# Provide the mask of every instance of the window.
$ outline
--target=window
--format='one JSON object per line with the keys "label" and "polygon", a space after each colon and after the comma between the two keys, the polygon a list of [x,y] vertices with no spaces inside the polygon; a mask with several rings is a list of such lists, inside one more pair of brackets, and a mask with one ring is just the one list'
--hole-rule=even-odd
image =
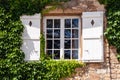
{"label": "window", "polygon": [[46,54],[53,59],[79,59],[80,53],[80,22],[79,24],[80,20],[79,17],[66,17],[62,18],[64,17],[60,18],[56,17],[57,18],[53,17],[49,17],[45,19],[45,35],[46,39],[45,37],[46,41]]}

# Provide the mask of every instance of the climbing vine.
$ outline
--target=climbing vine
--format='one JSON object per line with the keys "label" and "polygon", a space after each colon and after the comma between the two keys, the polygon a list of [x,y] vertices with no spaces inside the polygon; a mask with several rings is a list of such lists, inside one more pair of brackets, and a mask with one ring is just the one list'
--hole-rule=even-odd
{"label": "climbing vine", "polygon": [[107,22],[107,28],[105,32],[105,35],[109,42],[109,44],[114,46],[117,48],[118,56],[119,60],[120,58],[120,7],[119,9],[120,5],[119,2],[120,4],[120,0],[98,0],[102,3],[105,4],[106,8]]}
{"label": "climbing vine", "polygon": [[[63,1],[61,0],[0,0],[0,79],[3,80],[51,80],[57,80],[63,77],[68,76],[73,72],[76,67],[80,67],[84,65],[75,61],[53,61],[47,60],[35,62],[25,62],[24,59],[25,56],[22,50],[21,51],[22,39],[22,34],[24,27],[22,24],[22,22],[20,20],[20,16],[24,14],[31,15],[35,13],[40,13],[44,8],[44,6],[53,1]],[[42,34],[41,39],[43,45],[41,45],[42,48],[41,52],[44,56],[45,53],[44,52],[45,47],[44,43],[45,43],[44,37]],[[67,0],[63,0],[65,1]],[[62,72],[64,73],[61,73]]]}
{"label": "climbing vine", "polygon": [[40,59],[43,60],[45,59],[45,39],[43,33],[41,33],[40,38]]}

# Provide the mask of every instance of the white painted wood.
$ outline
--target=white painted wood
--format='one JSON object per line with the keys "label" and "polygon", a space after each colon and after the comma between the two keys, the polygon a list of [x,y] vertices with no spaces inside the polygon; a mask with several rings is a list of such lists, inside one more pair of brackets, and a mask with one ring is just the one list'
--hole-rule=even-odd
{"label": "white painted wood", "polygon": [[[43,18],[44,24],[43,22],[44,26],[44,31],[45,37],[46,39],[46,33],[47,35],[46,30],[46,20],[49,19],[54,19],[52,20],[56,19],[60,19],[61,21],[60,27],[61,33],[60,35],[61,37],[60,41],[61,39],[60,47],[61,45],[60,50],[60,59],[64,59],[64,49],[65,51],[64,46],[64,39],[65,41],[64,35],[65,25],[64,27],[65,23],[65,21],[64,23],[65,19],[77,19],[75,18],[79,19],[79,24],[78,22],[79,27],[78,31],[79,29],[79,36],[78,36],[80,40],[81,30],[81,20],[79,16],[46,16]],[[79,53],[78,54],[78,59],[76,60],[81,60],[80,54],[81,50],[80,52],[81,47],[80,44],[81,44],[79,39],[78,45],[79,43],[78,50]],[[72,50],[72,49],[66,49],[68,50]],[[73,49],[73,51],[74,50],[76,49]],[[69,29],[69,28],[68,27],[68,29]],[[46,50],[45,49],[45,51],[46,51]]]}
{"label": "white painted wood", "polygon": [[[82,27],[83,43],[83,48],[82,53],[83,51],[82,60],[85,62],[102,62],[103,60],[103,12],[84,12],[82,16]],[[94,23],[92,26],[91,22],[93,19]]]}
{"label": "white painted wood", "polygon": [[40,58],[40,41],[38,40],[32,40],[34,39],[30,40],[24,39],[23,41],[22,50],[24,51],[25,55],[25,61],[35,60],[39,60]]}
{"label": "white painted wood", "polygon": [[[40,37],[40,14],[37,14],[33,16],[28,16],[24,15],[26,16],[21,16],[21,20],[23,24],[25,27],[23,35],[23,39],[39,39]],[[32,24],[30,27],[29,23],[31,20]]]}
{"label": "white painted wood", "polygon": [[[24,15],[20,17],[23,25],[24,25],[24,30],[23,35],[22,39],[23,37],[23,43],[22,47],[21,47],[25,54],[25,59],[26,61],[35,60],[39,60],[40,58],[40,21],[41,19],[40,14],[36,14],[31,16]],[[30,20],[32,22],[31,27],[29,24]]]}

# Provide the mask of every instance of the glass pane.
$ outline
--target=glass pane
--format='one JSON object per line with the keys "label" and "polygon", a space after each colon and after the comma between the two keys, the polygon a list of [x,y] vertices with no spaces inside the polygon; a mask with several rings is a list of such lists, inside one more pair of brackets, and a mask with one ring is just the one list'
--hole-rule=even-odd
{"label": "glass pane", "polygon": [[71,30],[69,29],[65,29],[64,34],[65,36],[63,37],[67,38],[71,38]]}
{"label": "glass pane", "polygon": [[72,38],[78,38],[78,30],[76,29],[72,29]]}
{"label": "glass pane", "polygon": [[78,19],[72,19],[72,28],[78,28]]}
{"label": "glass pane", "polygon": [[60,28],[60,19],[55,19],[54,22],[54,28]]}
{"label": "glass pane", "polygon": [[72,53],[72,59],[78,59],[78,50],[73,50]]}
{"label": "glass pane", "polygon": [[70,59],[71,51],[69,50],[65,50],[64,53],[64,59]]}
{"label": "glass pane", "polygon": [[51,19],[47,19],[47,28],[52,28],[53,26],[53,20]]}
{"label": "glass pane", "polygon": [[60,40],[54,40],[54,49],[60,49]]}
{"label": "glass pane", "polygon": [[65,40],[64,43],[64,48],[66,49],[70,49],[71,47],[71,40]]}
{"label": "glass pane", "polygon": [[47,50],[47,57],[48,57],[52,59],[52,50]]}
{"label": "glass pane", "polygon": [[65,19],[65,28],[71,28],[71,19]]}
{"label": "glass pane", "polygon": [[56,30],[54,30],[54,38],[60,38],[60,30],[58,29]]}
{"label": "glass pane", "polygon": [[54,59],[60,59],[60,50],[54,50]]}
{"label": "glass pane", "polygon": [[52,40],[47,40],[47,49],[52,49]]}
{"label": "glass pane", "polygon": [[78,49],[78,40],[72,40],[72,48],[77,49]]}
{"label": "glass pane", "polygon": [[49,29],[47,31],[47,38],[52,38],[52,36],[53,30]]}

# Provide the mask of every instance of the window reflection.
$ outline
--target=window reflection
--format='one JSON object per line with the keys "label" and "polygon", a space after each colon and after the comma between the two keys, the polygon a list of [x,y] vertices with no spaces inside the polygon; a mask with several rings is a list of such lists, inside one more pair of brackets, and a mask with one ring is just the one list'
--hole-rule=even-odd
{"label": "window reflection", "polygon": [[58,29],[56,30],[54,30],[54,38],[60,38],[60,30]]}
{"label": "window reflection", "polygon": [[53,20],[51,19],[47,19],[47,28],[52,28],[53,26]]}
{"label": "window reflection", "polygon": [[70,57],[71,51],[69,50],[65,50],[64,53],[64,59],[70,59]]}
{"label": "window reflection", "polygon": [[71,19],[65,19],[65,28],[71,28]]}
{"label": "window reflection", "polygon": [[[71,18],[67,19],[64,19],[64,23],[63,28],[61,28],[62,24],[61,26],[61,21],[63,20],[59,19],[47,19],[46,22],[46,29],[45,27],[46,31],[46,52],[47,56],[48,56],[53,59],[60,59],[60,55],[63,55],[64,57],[64,59],[78,59],[79,41],[79,19],[77,18]],[[59,53],[62,52],[64,53]]]}
{"label": "window reflection", "polygon": [[47,50],[47,57],[48,57],[52,59],[52,50]]}
{"label": "window reflection", "polygon": [[72,38],[78,38],[78,29],[72,29]]}
{"label": "window reflection", "polygon": [[53,40],[47,40],[47,49],[52,49],[52,43],[53,45],[52,41]]}
{"label": "window reflection", "polygon": [[78,40],[72,40],[72,48],[74,49],[78,49]]}
{"label": "window reflection", "polygon": [[54,40],[54,49],[60,49],[60,40]]}
{"label": "window reflection", "polygon": [[72,28],[78,28],[78,19],[72,19]]}
{"label": "window reflection", "polygon": [[60,50],[54,50],[54,59],[60,59]]}
{"label": "window reflection", "polygon": [[54,28],[60,28],[60,19],[55,19],[54,22]]}
{"label": "window reflection", "polygon": [[69,29],[65,29],[64,34],[65,38],[71,38],[71,30]]}
{"label": "window reflection", "polygon": [[71,40],[65,40],[64,43],[64,48],[66,49],[70,49],[71,47]]}
{"label": "window reflection", "polygon": [[47,32],[47,38],[52,38],[53,30],[52,29],[48,29]]}
{"label": "window reflection", "polygon": [[78,50],[72,50],[72,59],[78,59]]}

